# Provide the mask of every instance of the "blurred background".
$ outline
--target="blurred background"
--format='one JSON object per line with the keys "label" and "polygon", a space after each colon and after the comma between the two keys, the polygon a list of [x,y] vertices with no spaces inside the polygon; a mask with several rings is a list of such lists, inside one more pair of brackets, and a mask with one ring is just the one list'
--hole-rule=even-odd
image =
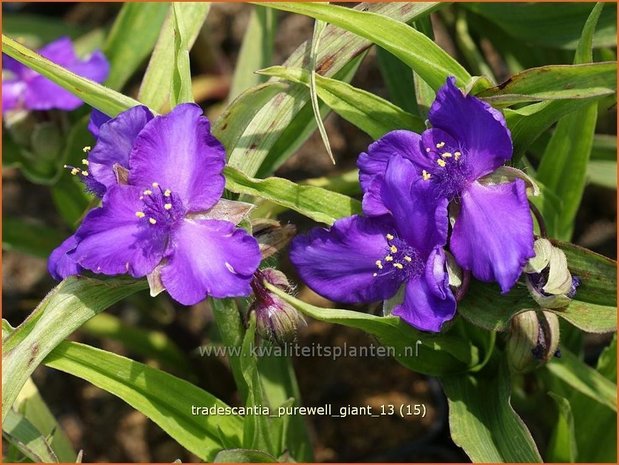
{"label": "blurred background", "polygon": [[[426,404],[426,418],[308,417],[317,461],[390,461],[457,462],[469,460],[449,439],[446,402],[437,381],[408,371],[393,360],[378,358],[306,358],[294,360],[304,405],[345,405]],[[220,343],[207,303],[188,308],[175,305],[164,294],[154,299],[143,292],[124,301],[89,322],[71,338],[159,367],[195,383],[231,405],[239,404],[233,381],[224,358],[198,356],[197,346]],[[46,271],[46,256],[71,232],[72,204],[76,186],[66,183],[67,173],[52,182],[22,159],[20,168],[10,153],[11,147],[3,138],[3,316],[14,326],[21,322],[55,284]],[[154,424],[120,400],[80,379],[43,367],[35,371],[34,382],[77,450],[83,449],[85,462],[146,462],[197,461]],[[470,59],[470,40],[499,83],[520,69],[552,63],[572,63],[573,51],[563,43],[544,43],[543,28],[527,38],[510,28],[507,14],[489,14],[455,5],[432,15],[432,28],[436,41],[473,73],[480,74]],[[3,3],[3,32],[35,49],[64,34],[73,37],[82,53],[102,46],[122,3]],[[236,62],[253,6],[215,3],[191,52],[195,98],[211,119],[216,119],[227,103]],[[593,157],[595,162],[590,168],[590,178],[575,226],[573,242],[616,259],[616,107],[600,115]],[[372,142],[368,136],[333,114],[324,122],[337,163],[333,166],[316,132],[275,174],[294,180],[339,176],[347,194],[358,194],[354,170],[356,158]],[[313,33],[313,19],[278,12],[272,63],[280,64]],[[360,331],[310,321],[299,333],[299,344],[364,346],[374,342]],[[389,99],[389,75],[372,47],[351,84]],[[607,337],[586,336],[586,355],[593,361]],[[314,225],[299,215],[284,212],[279,219],[296,224],[301,232]],[[147,60],[123,89],[126,94],[136,96]],[[318,305],[331,304],[300,285],[298,295],[302,299]],[[534,165],[541,154],[549,136],[544,134],[527,155]],[[605,24],[616,24],[616,8],[609,4],[603,14]],[[615,48],[602,46],[595,54],[614,60]],[[149,351],[153,340],[165,340],[165,350]],[[290,264],[282,257],[281,267],[298,283]],[[58,117],[50,112],[37,116],[46,122]],[[533,434],[542,434],[535,424],[529,424]],[[53,145],[56,141],[46,138],[42,145]],[[78,115],[87,115],[88,109],[83,106]],[[84,131],[82,146],[90,140]],[[572,26],[578,35],[582,24]]]}

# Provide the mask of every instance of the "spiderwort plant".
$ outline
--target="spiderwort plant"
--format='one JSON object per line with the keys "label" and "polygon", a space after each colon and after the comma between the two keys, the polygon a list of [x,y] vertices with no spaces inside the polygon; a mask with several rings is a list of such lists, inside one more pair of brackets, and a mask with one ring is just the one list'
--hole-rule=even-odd
{"label": "spiderwort plant", "polygon": [[364,192],[372,195],[373,205],[382,214],[374,216],[354,216],[340,219],[329,229],[316,228],[307,235],[297,237],[292,243],[290,258],[304,281],[317,292],[335,301],[349,303],[373,302],[391,298],[404,286],[403,299],[392,312],[417,329],[438,332],[444,322],[453,318],[456,310],[456,301],[449,284],[444,247],[447,237],[447,199],[435,197],[430,185],[417,176],[415,166],[405,157],[396,155],[385,161],[386,168],[384,174],[371,182],[372,190],[362,181]]}
{"label": "spiderwort plant", "polygon": [[[420,134],[404,130],[390,132],[374,143],[359,157],[360,181],[364,189],[363,208],[366,214],[375,216],[387,213],[384,203],[380,202],[382,186],[389,160],[396,156],[405,158],[414,166],[411,175],[427,185],[428,196],[449,201],[451,215],[455,220],[448,245],[458,264],[465,270],[470,270],[475,278],[487,282],[496,281],[505,294],[518,279],[527,260],[533,256],[533,224],[527,198],[525,181],[517,178],[505,183],[495,183],[490,174],[512,157],[511,134],[501,113],[486,103],[470,95],[465,95],[455,84],[455,78],[450,77],[439,90],[429,112],[429,120],[433,127]],[[413,203],[422,200],[412,198]]]}
{"label": "spiderwort plant", "polygon": [[[22,109],[29,110],[74,110],[83,104],[82,100],[53,82],[10,57],[3,55],[2,103],[3,113],[10,111]],[[100,83],[104,81],[109,73],[109,63],[101,51],[97,50],[84,59],[78,57],[73,44],[68,37],[62,37],[42,47],[39,51],[40,55],[74,73]]]}
{"label": "spiderwort plant", "polygon": [[230,215],[229,202],[220,201],[225,182],[222,173],[225,161],[225,149],[210,132],[210,123],[196,104],[181,104],[166,115],[154,117],[146,107],[135,107],[102,124],[96,146],[90,152],[82,168],[70,167],[72,173],[81,177],[92,192],[102,197],[102,205],[87,214],[78,230],[53,253],[49,262],[50,273],[60,279],[84,269],[108,275],[129,273],[133,277],[148,276],[152,292],[157,293],[165,288],[174,299],[185,305],[195,304],[208,296],[219,298],[245,296],[251,292],[250,281],[261,260],[258,244],[254,238],[236,225],[243,215]]}

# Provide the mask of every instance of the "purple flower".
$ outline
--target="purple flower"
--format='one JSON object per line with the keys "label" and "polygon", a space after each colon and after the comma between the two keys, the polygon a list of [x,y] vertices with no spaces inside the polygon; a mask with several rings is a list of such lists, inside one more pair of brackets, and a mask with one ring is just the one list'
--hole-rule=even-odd
{"label": "purple flower", "polygon": [[219,298],[250,295],[250,281],[261,260],[258,244],[252,236],[236,226],[240,218],[230,214],[229,201],[220,200],[225,182],[222,172],[225,162],[225,149],[210,132],[210,123],[196,104],[181,104],[165,116],[154,117],[146,107],[135,107],[100,125],[98,142],[89,154],[86,167],[80,174],[87,183],[98,183],[103,205],[87,214],[74,236],[74,244],[66,242],[49,257],[51,275],[62,278],[79,271],[69,266],[65,260],[72,260],[75,265],[94,272],[110,275],[128,273],[134,277],[148,276],[151,289],[159,291],[165,288],[174,299],[185,305],[195,304],[208,296]]}
{"label": "purple flower", "polygon": [[[450,240],[450,249],[459,265],[481,281],[497,281],[502,291],[507,292],[517,281],[527,260],[534,256],[533,243],[533,225],[523,180],[519,179],[499,184],[486,177],[512,157],[511,136],[501,113],[479,99],[462,93],[455,85],[455,78],[450,77],[438,93],[429,113],[432,128],[420,135],[406,130],[398,130],[388,133],[370,146],[368,152],[359,156],[360,181],[364,190],[363,209],[367,215],[384,215],[388,210],[381,195],[389,160],[397,155],[410,161],[414,167],[410,175],[425,184],[433,197],[451,201],[450,212],[456,218]],[[419,202],[418,198],[408,202]]]}
{"label": "purple flower", "polygon": [[[35,71],[28,68],[7,55],[3,55],[3,67],[2,100],[3,111],[20,109],[35,110],[49,110],[53,109],[68,110],[74,110],[83,103],[80,99]],[[40,55],[76,74],[100,83],[104,81],[109,72],[109,63],[101,51],[95,51],[86,59],[82,60],[76,54],[71,40],[65,36],[48,44],[39,50]]]}
{"label": "purple flower", "polygon": [[[437,199],[431,186],[416,174],[416,166],[404,157],[394,156],[386,160],[380,186],[371,192],[381,209],[380,216],[351,216],[336,221],[330,229],[315,228],[306,236],[298,236],[292,243],[290,257],[303,280],[315,291],[335,301],[348,303],[369,302],[390,299],[403,286],[403,298],[392,313],[418,329],[438,332],[445,321],[450,320],[455,314],[456,302],[449,285],[444,248],[447,235],[447,199]],[[367,183],[363,183],[364,192],[368,195]]]}

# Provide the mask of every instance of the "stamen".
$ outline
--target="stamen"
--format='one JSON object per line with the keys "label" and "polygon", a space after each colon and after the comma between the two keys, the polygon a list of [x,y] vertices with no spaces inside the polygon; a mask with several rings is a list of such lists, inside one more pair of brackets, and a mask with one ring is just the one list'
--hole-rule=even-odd
{"label": "stamen", "polygon": [[459,161],[460,155],[461,157],[461,152],[457,151],[454,154],[456,162],[458,159]]}
{"label": "stamen", "polygon": [[449,152],[446,152],[441,155],[442,158],[451,158],[452,156],[453,155]]}
{"label": "stamen", "polygon": [[440,159],[438,159],[437,162],[438,165],[442,167],[445,167],[446,166],[446,162],[444,160]]}
{"label": "stamen", "polygon": [[373,273],[372,277],[373,275],[373,277],[377,277],[377,273]]}
{"label": "stamen", "polygon": [[385,261],[389,262],[393,261],[393,257],[391,255],[388,255],[385,257]]}
{"label": "stamen", "polygon": [[404,260],[405,260],[410,263],[411,261],[412,263],[412,258],[409,256],[404,256]]}
{"label": "stamen", "polygon": [[83,164],[88,166],[89,164],[88,160],[87,159],[83,159],[81,160],[82,164]]}
{"label": "stamen", "polygon": [[142,192],[144,193],[142,194],[147,195],[152,195],[152,191],[148,189]]}
{"label": "stamen", "polygon": [[166,197],[170,197],[171,193],[171,190],[169,189],[167,189],[165,190],[163,195]]}
{"label": "stamen", "polygon": [[81,171],[81,174],[84,176],[88,176],[89,174],[89,172],[85,170]]}
{"label": "stamen", "polygon": [[436,144],[436,148],[440,148],[439,149],[443,147],[445,144],[445,142],[440,142]]}
{"label": "stamen", "polygon": [[403,265],[400,263],[393,263],[393,266],[401,270],[403,269]]}
{"label": "stamen", "polygon": [[74,176],[78,174],[81,171],[77,168],[72,168],[70,172],[70,174]]}
{"label": "stamen", "polygon": [[84,148],[82,149],[84,153],[87,153],[91,151],[91,147],[89,146],[84,146],[86,147],[82,147]]}
{"label": "stamen", "polygon": [[425,170],[423,170],[422,173],[423,180],[427,181],[428,180],[430,179],[432,175]]}
{"label": "stamen", "polygon": [[374,263],[376,263],[376,265],[379,269],[383,269],[383,266],[381,260],[378,260]]}
{"label": "stamen", "polygon": [[135,213],[136,217],[141,218],[143,218],[145,215],[145,213],[141,211],[138,211]]}
{"label": "stamen", "polygon": [[391,234],[387,234],[385,237],[390,241],[394,239],[394,236]]}
{"label": "stamen", "polygon": [[172,208],[172,204],[170,203],[166,203],[168,204],[164,204],[164,208],[167,210],[170,210]]}
{"label": "stamen", "polygon": [[427,151],[429,153],[431,150],[428,146],[426,149],[426,153]]}
{"label": "stamen", "polygon": [[152,187],[156,188],[159,187],[159,183],[155,182],[153,182],[152,185]]}
{"label": "stamen", "polygon": [[391,245],[390,248],[391,253],[397,253],[398,250],[396,246],[395,245]]}
{"label": "stamen", "polygon": [[149,223],[153,225],[155,225],[157,222],[155,218],[149,218]]}

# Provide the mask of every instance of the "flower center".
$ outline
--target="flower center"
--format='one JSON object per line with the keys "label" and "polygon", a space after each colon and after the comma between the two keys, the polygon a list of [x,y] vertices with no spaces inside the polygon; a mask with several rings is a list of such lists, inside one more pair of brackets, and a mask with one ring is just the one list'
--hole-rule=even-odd
{"label": "flower center", "polygon": [[143,191],[140,199],[143,203],[143,209],[135,213],[137,217],[144,220],[145,223],[154,226],[158,226],[171,227],[184,217],[186,212],[180,197],[169,189],[163,189],[157,182],[153,182],[152,187]]}
{"label": "flower center", "polygon": [[429,158],[434,160],[435,166],[431,169],[422,171],[422,177],[425,181],[432,182],[436,187],[438,196],[447,198],[450,200],[459,195],[468,181],[470,174],[470,170],[466,161],[466,153],[458,147],[453,147],[447,146],[446,142],[440,141],[433,147],[426,147],[425,150]]}
{"label": "flower center", "polygon": [[424,268],[424,264],[416,249],[410,246],[404,241],[391,234],[386,234],[387,246],[385,250],[385,256],[376,261],[377,270],[372,276],[379,277],[389,276],[400,281],[407,280],[421,275]]}

